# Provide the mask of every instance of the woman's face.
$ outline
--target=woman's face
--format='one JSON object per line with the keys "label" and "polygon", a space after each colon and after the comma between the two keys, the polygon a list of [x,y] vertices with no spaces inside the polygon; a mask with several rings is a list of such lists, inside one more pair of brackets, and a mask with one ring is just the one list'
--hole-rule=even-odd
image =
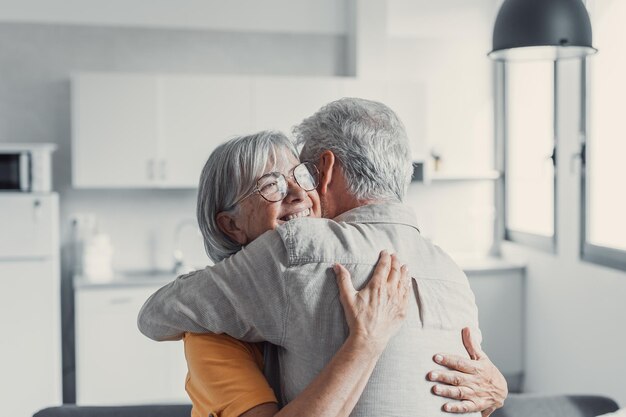
{"label": "woman's face", "polygon": [[320,217],[321,211],[319,197],[316,190],[306,191],[297,184],[291,175],[294,167],[301,162],[289,152],[278,153],[279,160],[274,164],[268,166],[265,173],[274,172],[282,173],[288,180],[287,194],[282,201],[270,202],[263,198],[259,193],[255,193],[241,202],[235,221],[245,237],[245,242],[238,240],[240,244],[247,244],[268,230],[272,230],[289,220],[299,217]]}

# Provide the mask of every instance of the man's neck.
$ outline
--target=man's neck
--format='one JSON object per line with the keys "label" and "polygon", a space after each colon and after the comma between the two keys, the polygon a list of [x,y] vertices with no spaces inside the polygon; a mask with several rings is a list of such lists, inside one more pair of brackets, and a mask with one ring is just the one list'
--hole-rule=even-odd
{"label": "man's neck", "polygon": [[385,200],[376,200],[372,199],[364,200],[360,200],[351,196],[348,198],[342,199],[341,204],[337,206],[336,210],[333,217],[336,217],[346,212],[356,208],[372,204],[380,204],[385,202]]}

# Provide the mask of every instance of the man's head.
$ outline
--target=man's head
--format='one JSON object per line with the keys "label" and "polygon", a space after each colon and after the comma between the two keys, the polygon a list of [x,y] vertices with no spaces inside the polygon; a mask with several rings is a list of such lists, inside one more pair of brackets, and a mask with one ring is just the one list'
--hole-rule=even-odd
{"label": "man's head", "polygon": [[383,103],[355,98],[344,98],[328,104],[293,129],[298,143],[302,148],[300,156],[302,161],[310,161],[319,165],[321,177],[318,189],[322,203],[324,217],[333,217],[357,206],[374,202],[391,201],[403,201],[410,180],[412,171],[411,151],[404,126],[393,111]]}

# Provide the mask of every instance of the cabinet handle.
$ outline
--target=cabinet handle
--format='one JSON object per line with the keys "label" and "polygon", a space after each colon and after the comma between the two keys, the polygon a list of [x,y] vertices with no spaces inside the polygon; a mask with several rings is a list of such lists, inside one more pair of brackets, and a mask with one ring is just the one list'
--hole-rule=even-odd
{"label": "cabinet handle", "polygon": [[167,176],[167,165],[166,160],[162,159],[161,161],[160,159],[160,170],[159,168],[160,174],[160,179],[162,180],[166,180]]}
{"label": "cabinet handle", "polygon": [[109,304],[113,305],[126,304],[130,303],[132,300],[132,298],[130,297],[118,297],[110,299]]}
{"label": "cabinet handle", "polygon": [[147,162],[147,171],[148,179],[150,180],[154,180],[155,176],[155,163],[154,159],[149,159]]}

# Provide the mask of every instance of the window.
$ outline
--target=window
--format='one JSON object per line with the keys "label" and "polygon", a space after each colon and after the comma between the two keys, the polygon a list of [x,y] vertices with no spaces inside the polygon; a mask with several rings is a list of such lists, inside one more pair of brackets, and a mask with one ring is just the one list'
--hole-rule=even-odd
{"label": "window", "polygon": [[609,266],[626,270],[626,56],[624,52],[623,41],[626,37],[626,3],[622,0],[596,0],[591,11],[594,30],[594,42],[600,51],[597,55],[589,59],[587,64],[589,79],[587,90],[590,108],[584,111],[589,121],[586,127],[587,135],[582,181],[583,189],[583,224],[582,255],[583,259]]}
{"label": "window", "polygon": [[517,242],[548,251],[555,251],[555,154],[555,125],[554,121],[555,107],[555,66],[553,62],[520,62],[506,64],[505,75],[505,214],[505,239]]}

